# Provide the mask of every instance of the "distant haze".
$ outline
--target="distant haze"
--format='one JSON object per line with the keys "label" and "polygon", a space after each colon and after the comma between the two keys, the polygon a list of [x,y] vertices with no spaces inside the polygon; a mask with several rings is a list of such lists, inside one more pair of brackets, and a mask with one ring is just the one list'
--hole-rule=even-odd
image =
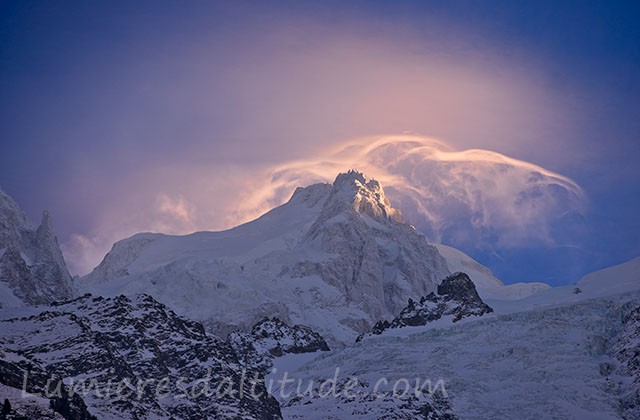
{"label": "distant haze", "polygon": [[[622,262],[640,254],[640,164],[640,48],[638,5],[541,2],[377,2],[277,2],[57,3],[3,2],[0,11],[0,184],[37,221],[43,209],[49,209],[71,271],[83,274],[97,264],[114,241],[143,230],[177,233],[232,227],[287,199],[294,185],[329,179],[352,166],[381,179],[393,201],[428,238],[456,246],[491,267],[504,282],[533,280],[569,284],[590,270]],[[373,153],[374,146],[390,140],[396,149]],[[412,151],[402,134],[423,146]]]}

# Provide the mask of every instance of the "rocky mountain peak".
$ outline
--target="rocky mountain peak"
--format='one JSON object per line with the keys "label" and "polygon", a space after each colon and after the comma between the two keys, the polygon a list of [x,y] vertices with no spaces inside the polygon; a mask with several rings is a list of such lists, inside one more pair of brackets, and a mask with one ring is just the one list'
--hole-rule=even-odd
{"label": "rocky mountain peak", "polygon": [[398,222],[404,222],[399,210],[393,208],[387,198],[381,185],[377,180],[366,177],[364,174],[355,170],[349,170],[348,172],[339,174],[334,181],[332,190],[325,206],[327,215],[335,216],[338,213],[347,209],[360,215],[365,215],[378,220],[394,220]]}
{"label": "rocky mountain peak", "polygon": [[[432,292],[416,300],[409,298],[405,308],[391,321],[379,321],[373,328],[370,334],[378,335],[389,329],[411,326],[422,326],[446,316],[452,316],[452,322],[456,322],[466,317],[473,316],[481,316],[494,311],[483,301],[478,294],[474,284],[466,273],[458,272],[447,277],[438,285],[436,294]],[[365,335],[360,335],[356,341],[360,341]]]}
{"label": "rocky mountain peak", "polygon": [[304,187],[297,187],[288,203],[303,203],[309,208],[313,207],[327,199],[332,189],[332,185],[328,183],[319,183]]}
{"label": "rocky mountain peak", "polygon": [[71,298],[73,294],[72,282],[52,227],[51,217],[48,212],[44,212],[40,226],[36,228],[12,198],[0,189],[0,283],[9,289],[0,302],[0,306],[18,306],[22,304],[44,304]]}
{"label": "rocky mountain peak", "polygon": [[443,280],[437,288],[437,294],[443,297],[444,301],[454,300],[468,304],[472,304],[482,302],[482,301],[473,282],[467,274],[463,272],[456,272]]}
{"label": "rocky mountain peak", "polygon": [[7,243],[14,242],[17,240],[23,230],[31,230],[35,228],[26,215],[20,208],[16,202],[6,193],[5,193],[0,186],[0,248],[4,248]]}
{"label": "rocky mountain peak", "polygon": [[[408,290],[417,291],[421,295],[435,290],[438,281],[449,274],[444,260],[434,248],[403,219],[399,211],[393,208],[380,183],[355,170],[337,175],[320,214],[306,234],[303,241],[304,245],[318,248],[334,257],[323,264],[319,274],[328,284],[337,286],[349,301],[357,302],[369,313],[378,318],[398,313],[410,295]],[[309,275],[313,270],[305,265],[304,272]]]}
{"label": "rocky mountain peak", "polygon": [[329,347],[322,336],[309,327],[301,325],[290,326],[277,317],[265,317],[253,326],[250,333],[238,330],[229,334],[227,341],[243,364],[251,368],[265,371],[271,367],[273,358],[289,354],[310,353],[318,351],[330,351]]}
{"label": "rocky mountain peak", "polygon": [[224,232],[203,232],[182,236],[158,235],[137,235],[119,242],[92,273],[77,282],[87,292],[108,294],[139,292],[153,293],[162,301],[185,315],[203,322],[208,330],[222,337],[237,329],[245,331],[265,316],[276,316],[290,324],[308,325],[323,336],[329,345],[335,347],[352,342],[356,335],[369,330],[377,320],[396,316],[411,296],[421,296],[434,291],[442,278],[450,274],[445,260],[415,229],[402,221],[387,199],[379,182],[369,179],[355,170],[338,175],[334,184],[317,184],[297,189],[289,201],[253,221]]}
{"label": "rocky mountain peak", "polygon": [[41,223],[38,229],[40,231],[47,232],[47,233],[51,232],[52,233],[53,231],[50,213],[49,212],[45,210],[42,215],[42,218]]}
{"label": "rocky mountain peak", "polygon": [[[47,380],[52,377],[65,379],[65,384],[73,389],[91,414],[101,418],[137,419],[146,418],[166,419],[175,418],[237,418],[261,420],[281,419],[277,401],[268,394],[259,372],[241,366],[232,348],[222,340],[206,334],[201,324],[181,317],[149,295],[120,296],[109,298],[85,295],[76,299],[33,311],[34,315],[0,320],[3,339],[0,343],[0,383],[15,388],[25,386],[29,393],[46,393]],[[137,388],[136,392],[118,392],[118,383]],[[228,394],[218,394],[221,384],[227,384]],[[88,418],[74,414],[65,418]],[[255,393],[248,392],[253,385]],[[246,392],[239,391],[244,385]]]}

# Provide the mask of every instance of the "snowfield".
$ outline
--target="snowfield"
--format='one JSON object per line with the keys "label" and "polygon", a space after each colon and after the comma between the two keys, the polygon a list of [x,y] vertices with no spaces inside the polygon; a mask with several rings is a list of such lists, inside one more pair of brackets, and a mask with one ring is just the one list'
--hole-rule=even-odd
{"label": "snowfield", "polygon": [[406,303],[408,298],[424,295],[434,290],[439,282],[449,274],[444,257],[404,220],[388,201],[380,184],[355,171],[338,176],[333,184],[317,184],[296,190],[289,202],[248,223],[224,232],[198,232],[184,237],[145,233],[118,242],[94,271],[75,283],[80,291],[109,296],[124,294],[149,293],[180,314],[202,322],[209,331],[221,337],[236,329],[247,330],[262,318],[276,316],[290,325],[299,324],[311,326],[325,338],[330,346],[343,346],[353,341],[357,335],[368,330],[380,319],[393,317]]}
{"label": "snowfield", "polygon": [[[351,347],[319,356],[298,366],[288,360],[276,361],[275,367],[281,369],[270,375],[267,379],[281,378],[283,369],[291,369],[289,376],[306,384],[310,381],[331,378],[339,367],[340,378],[356,377],[367,385],[362,392],[371,393],[375,384],[383,377],[390,382],[408,380],[410,384],[430,380],[433,385],[442,379],[453,412],[459,419],[619,419],[625,408],[619,399],[630,389],[633,378],[621,371],[621,364],[614,356],[613,349],[623,329],[624,308],[640,306],[640,292],[590,300],[555,307],[467,320],[461,324],[406,328],[402,335],[392,333],[369,337]],[[273,395],[281,401],[284,419],[313,419],[380,418],[380,406],[395,405],[399,414],[404,403],[398,398],[365,401],[361,399],[327,398],[283,398],[278,388]],[[297,383],[285,388],[285,393],[294,391]],[[636,352],[640,351],[640,342],[635,342]],[[402,381],[399,390],[406,388]]]}
{"label": "snowfield", "polygon": [[[243,369],[265,377],[265,392],[253,401],[238,398],[161,398],[150,392],[138,398],[103,399],[97,396],[53,401],[70,403],[77,417],[94,414],[101,418],[214,418],[289,419],[599,419],[640,420],[640,258],[589,274],[574,285],[552,288],[542,283],[503,284],[490,270],[455,248],[429,244],[390,204],[379,183],[355,171],[339,175],[334,183],[298,188],[289,202],[246,224],[221,232],[199,232],[181,237],[145,232],[117,242],[94,272],[71,283],[47,214],[36,228],[7,195],[0,192],[0,402],[9,397],[17,412],[34,417],[59,418],[42,398],[18,399],[24,373],[28,370],[32,389],[40,389],[51,375],[71,379],[98,378],[107,384],[111,378],[171,378],[173,396],[182,377],[196,379],[213,369],[213,377],[221,383],[227,376],[240,386]],[[378,321],[393,321],[384,328],[374,328]]]}
{"label": "snowfield", "polygon": [[535,294],[550,288],[548,284],[539,282],[523,283],[513,283],[506,285],[492,273],[490,269],[482,265],[461,251],[443,244],[433,244],[445,259],[450,272],[464,272],[468,274],[475,284],[479,294],[483,299],[504,300],[518,300]]}

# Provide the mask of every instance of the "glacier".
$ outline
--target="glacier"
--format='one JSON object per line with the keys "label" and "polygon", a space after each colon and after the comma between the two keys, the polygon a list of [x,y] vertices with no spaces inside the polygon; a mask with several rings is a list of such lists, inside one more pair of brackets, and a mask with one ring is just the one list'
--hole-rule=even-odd
{"label": "glacier", "polygon": [[[450,323],[399,330],[393,333],[367,337],[356,345],[305,361],[288,372],[290,377],[303,383],[331,377],[338,368],[342,378],[356,377],[363,386],[361,393],[369,398],[281,397],[287,394],[277,389],[274,394],[280,401],[285,419],[346,419],[379,418],[391,406],[391,418],[417,418],[416,406],[407,412],[407,400],[402,398],[371,398],[373,385],[383,378],[389,381],[407,380],[411,384],[428,380],[435,384],[442,379],[451,410],[440,414],[453,413],[459,419],[599,419],[638,418],[639,375],[637,366],[640,349],[638,330],[640,323],[634,317],[635,335],[625,343],[626,349],[621,351],[618,344],[624,329],[623,319],[630,313],[629,307],[640,307],[640,292],[596,299],[554,307],[473,319],[453,325]],[[287,369],[288,355],[275,362],[276,371],[268,379],[279,378],[278,368]],[[625,350],[631,357],[616,358]],[[631,373],[627,364],[632,364],[635,370]]]}
{"label": "glacier", "polygon": [[[575,284],[553,288],[543,283],[505,284],[486,267],[451,246],[427,243],[391,204],[380,184],[356,171],[340,174],[332,184],[318,184],[296,189],[289,202],[248,223],[223,232],[197,232],[183,237],[144,232],[116,243],[98,267],[86,277],[70,280],[47,212],[39,226],[32,223],[9,196],[0,192],[0,397],[10,398],[16,414],[46,418],[161,418],[200,417],[263,419],[536,419],[640,419],[640,258],[589,274]],[[49,398],[37,395],[21,398],[22,377],[28,372],[28,392],[36,392],[50,377],[65,378],[65,393],[74,381],[120,379],[200,377],[211,367],[216,378],[238,378],[239,372],[254,372],[265,395],[251,401],[235,398],[172,400],[146,393],[139,399],[104,399],[96,396]],[[446,278],[459,279],[467,292],[454,299],[440,282]],[[396,319],[398,328],[380,329],[379,334],[364,334],[378,321]],[[324,384],[334,379],[335,392],[321,396]],[[285,374],[293,382],[279,382]]]}
{"label": "glacier", "polygon": [[80,291],[109,296],[122,294],[149,293],[182,315],[202,322],[209,331],[222,337],[237,329],[247,330],[262,318],[276,316],[289,324],[310,325],[334,347],[350,343],[359,334],[368,330],[379,319],[393,317],[405,304],[409,297],[429,294],[449,272],[444,259],[390,204],[381,185],[355,170],[339,175],[333,184],[319,184],[297,189],[289,201],[251,222],[224,232],[199,232],[184,236],[143,233],[118,242],[95,269],[76,283]]}

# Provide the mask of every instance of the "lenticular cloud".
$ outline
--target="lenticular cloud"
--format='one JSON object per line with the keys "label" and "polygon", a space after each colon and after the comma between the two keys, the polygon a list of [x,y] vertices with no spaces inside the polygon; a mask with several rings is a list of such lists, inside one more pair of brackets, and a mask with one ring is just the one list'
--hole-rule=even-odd
{"label": "lenticular cloud", "polygon": [[[312,159],[288,162],[269,168],[237,167],[212,173],[209,167],[175,168],[140,180],[144,188],[131,189],[141,196],[115,201],[113,207],[106,208],[94,231],[83,235],[75,235],[62,246],[74,272],[86,273],[97,264],[113,242],[141,231],[181,234],[202,230],[229,228],[250,220],[286,201],[297,187],[334,180],[338,173],[355,168],[380,181],[393,205],[401,210],[405,218],[431,241],[451,245],[468,253],[503,273],[507,278],[517,273],[508,272],[500,266],[502,260],[532,261],[531,250],[542,250],[558,260],[558,268],[577,267],[581,261],[567,262],[571,252],[578,252],[585,229],[583,219],[586,201],[582,190],[571,180],[535,165],[486,150],[456,151],[442,141],[416,136],[388,136],[352,141]],[[531,271],[549,270],[549,255],[538,258],[544,265],[532,266]],[[122,206],[130,202],[137,206]]]}
{"label": "lenticular cloud", "polygon": [[516,248],[534,245],[569,245],[573,238],[567,232],[576,233],[575,225],[581,221],[585,206],[585,198],[581,189],[574,181],[535,165],[486,150],[456,151],[441,141],[415,136],[397,136],[365,139],[353,142],[317,160],[291,162],[273,169],[267,185],[263,191],[270,191],[267,195],[256,196],[259,202],[245,204],[245,208],[263,210],[283,202],[296,186],[332,180],[338,172],[354,168],[381,181],[394,206],[401,209],[405,217],[430,240],[460,246],[473,244],[474,248],[485,246],[489,248]]}

